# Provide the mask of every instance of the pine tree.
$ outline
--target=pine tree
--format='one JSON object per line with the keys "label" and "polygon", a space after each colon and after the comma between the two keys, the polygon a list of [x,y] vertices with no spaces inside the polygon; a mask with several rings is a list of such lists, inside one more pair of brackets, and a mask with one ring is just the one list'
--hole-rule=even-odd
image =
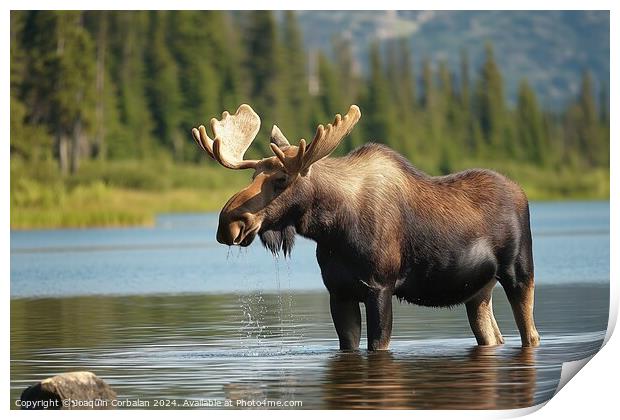
{"label": "pine tree", "polygon": [[406,38],[403,38],[398,41],[397,50],[397,55],[399,59],[396,64],[397,70],[395,79],[399,94],[398,97],[398,124],[397,128],[402,142],[401,151],[410,157],[413,157],[417,151],[417,145],[420,134],[417,112],[417,87],[410,46]]}
{"label": "pine tree", "polygon": [[516,115],[517,138],[519,143],[517,152],[519,156],[537,164],[544,164],[548,158],[548,140],[543,116],[538,105],[535,93],[525,78],[519,85]]}
{"label": "pine tree", "polygon": [[420,101],[422,107],[428,112],[429,109],[432,108],[435,100],[435,93],[431,63],[428,58],[424,58],[422,64],[422,89]]}
{"label": "pine tree", "polygon": [[[329,117],[333,117],[335,113],[347,112],[350,105],[363,102],[362,98],[365,81],[362,80],[358,70],[359,65],[355,57],[351,38],[338,34],[333,38],[332,43],[333,55],[335,63],[336,77],[339,83],[338,87],[340,100],[344,108],[336,110],[324,110],[332,115]],[[347,136],[343,142],[344,146],[341,150],[346,152],[350,151],[366,142],[367,139],[361,125],[360,125]]]}
{"label": "pine tree", "polygon": [[432,112],[439,114],[432,116],[432,119],[437,121],[434,123],[435,133],[435,137],[439,143],[440,151],[440,171],[445,174],[451,172],[455,155],[462,155],[464,151],[464,147],[457,135],[458,129],[457,125],[458,121],[457,111],[458,105],[455,100],[456,96],[454,90],[453,77],[444,59],[439,63],[438,74],[438,88],[436,105]]}
{"label": "pine tree", "polygon": [[332,41],[332,47],[336,70],[337,70],[337,76],[340,81],[340,92],[343,102],[347,104],[353,104],[358,96],[360,83],[356,60],[354,53],[351,39],[338,34]]}
{"label": "pine tree", "polygon": [[29,71],[25,85],[26,106],[33,104],[31,117],[34,123],[45,122],[51,129],[55,138],[55,153],[58,158],[60,168],[63,173],[74,172],[78,169],[80,158],[89,154],[89,146],[87,139],[93,120],[94,91],[90,88],[94,83],[94,46],[91,38],[83,25],[83,16],[81,12],[32,12],[29,16],[25,29],[26,36],[24,45],[28,52],[27,64]]}
{"label": "pine tree", "polygon": [[491,44],[487,44],[485,49],[486,53],[485,60],[481,68],[476,89],[474,105],[475,114],[481,129],[482,134],[489,152],[496,155],[505,153],[506,140],[505,136],[506,132],[506,117],[505,102],[502,77],[495,61],[493,50]]}
{"label": "pine tree", "polygon": [[326,124],[335,112],[340,112],[345,107],[340,94],[340,81],[336,72],[332,65],[323,53],[318,53],[318,68],[319,90],[318,100],[320,105],[320,111],[319,120]]}
{"label": "pine tree", "polygon": [[370,140],[384,143],[398,150],[400,146],[395,134],[396,121],[394,119],[394,115],[389,88],[386,77],[384,73],[378,43],[371,44],[369,57],[370,63],[370,77],[368,83],[368,93],[362,111],[365,117],[364,131]]}
{"label": "pine tree", "polygon": [[306,72],[306,66],[303,42],[301,33],[296,16],[296,12],[288,10],[284,12],[283,32],[283,43],[285,55],[286,85],[287,85],[286,98],[289,107],[292,112],[289,113],[290,120],[284,121],[281,128],[286,135],[296,140],[302,137],[307,136],[311,126],[310,115],[310,98],[308,90],[308,78]]}
{"label": "pine tree", "polygon": [[582,76],[581,87],[576,103],[575,130],[577,148],[588,164],[592,165],[607,164],[608,158],[608,144],[601,138],[600,127],[600,115],[597,110],[592,77],[589,71],[584,71]]}
{"label": "pine tree", "polygon": [[471,104],[470,81],[470,68],[469,57],[468,53],[466,49],[462,49],[460,55],[460,91],[459,93],[461,105],[464,111],[469,112]]}
{"label": "pine tree", "polygon": [[[273,123],[281,126],[288,123],[289,113],[286,104],[286,78],[284,58],[275,20],[272,11],[248,11],[244,40],[246,53],[245,67],[250,69],[250,97],[257,113],[261,116],[262,122],[260,136],[264,139],[268,138]],[[255,142],[263,156],[270,154],[268,142],[264,141]]]}
{"label": "pine tree", "polygon": [[148,49],[148,27],[149,21],[148,12],[134,12],[119,11],[110,13],[110,49],[112,53],[110,60],[110,71],[112,79],[118,82],[118,106],[121,128],[118,136],[109,137],[107,144],[107,152],[110,157],[115,158],[146,157],[152,154],[155,144],[152,137],[154,126],[153,118],[149,108],[146,93],[146,84],[145,53]]}
{"label": "pine tree", "polygon": [[[208,125],[209,120],[214,117],[219,117],[224,110],[234,113],[239,103],[224,104],[223,84],[232,91],[236,88],[233,74],[225,81],[228,68],[226,48],[220,34],[226,33],[226,24],[220,12],[216,11],[171,11],[168,16],[167,31],[165,41],[169,41],[167,45],[171,57],[174,57],[178,83],[180,108],[179,123],[181,142],[187,145],[186,149],[189,155],[197,158],[201,155],[195,147],[191,147],[189,130],[201,124]],[[230,47],[235,48],[233,43]]]}
{"label": "pine tree", "polygon": [[112,21],[111,11],[89,11],[84,14],[85,26],[95,43],[96,57],[95,83],[93,87],[95,91],[95,102],[92,153],[93,157],[100,159],[106,159],[108,152],[108,142],[113,142],[122,135],[120,118],[118,106],[118,90],[115,82],[111,76],[111,64],[114,58],[110,45],[110,25]]}
{"label": "pine tree", "polygon": [[459,93],[460,103],[460,115],[461,119],[459,123],[459,127],[461,131],[461,135],[468,154],[473,157],[477,153],[482,141],[478,133],[480,132],[477,120],[473,116],[471,93],[471,89],[470,85],[471,81],[469,56],[467,50],[463,48],[460,55],[460,73],[459,77],[460,83],[460,89]]}
{"label": "pine tree", "polygon": [[149,35],[151,45],[147,53],[148,72],[150,82],[148,86],[149,103],[156,123],[156,134],[163,144],[171,149],[175,158],[181,161],[187,141],[187,136],[183,136],[181,132],[182,123],[181,112],[182,99],[179,83],[179,72],[175,61],[169,50],[167,42],[168,27],[167,12],[161,11],[150,12]]}
{"label": "pine tree", "polygon": [[39,161],[50,157],[52,141],[44,126],[28,122],[29,115],[26,107],[22,100],[22,90],[25,78],[27,57],[22,45],[26,20],[29,12],[17,11],[11,11],[10,16],[10,121],[10,150],[11,158],[17,156],[28,161]]}

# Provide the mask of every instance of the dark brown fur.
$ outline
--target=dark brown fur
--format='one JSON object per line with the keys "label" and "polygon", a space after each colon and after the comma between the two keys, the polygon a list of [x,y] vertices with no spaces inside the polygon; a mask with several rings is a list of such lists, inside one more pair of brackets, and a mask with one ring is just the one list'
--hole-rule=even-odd
{"label": "dark brown fur", "polygon": [[[533,319],[533,299],[534,279],[528,202],[520,187],[502,175],[489,170],[476,169],[440,177],[431,177],[418,170],[399,154],[382,145],[368,144],[341,158],[326,158],[313,164],[308,175],[284,181],[282,192],[271,185],[278,176],[278,161],[267,159],[266,169],[258,168],[253,184],[230,200],[222,211],[218,239],[227,235],[226,226],[234,220],[260,215],[261,222],[258,234],[266,247],[276,254],[281,250],[287,255],[293,246],[295,233],[317,241],[317,258],[325,285],[330,293],[332,314],[342,350],[359,347],[360,327],[360,301],[366,305],[369,350],[388,348],[392,326],[392,296],[421,306],[448,307],[465,303],[472,328],[479,344],[501,344],[503,340],[493,316],[490,295],[493,286],[498,280],[505,290],[513,308],[524,346],[537,345],[539,341]],[[246,228],[253,223],[249,220],[240,224]],[[241,243],[248,246],[254,236]]]}

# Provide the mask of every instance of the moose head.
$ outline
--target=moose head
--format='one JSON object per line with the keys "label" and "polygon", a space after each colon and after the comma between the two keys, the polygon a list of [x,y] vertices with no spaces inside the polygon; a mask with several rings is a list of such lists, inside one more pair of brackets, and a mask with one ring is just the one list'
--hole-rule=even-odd
{"label": "moose head", "polygon": [[260,118],[249,105],[244,104],[239,107],[234,115],[224,111],[220,120],[213,118],[210,123],[214,139],[209,137],[204,126],[193,128],[192,133],[197,144],[212,158],[223,166],[230,169],[253,169],[252,183],[230,198],[221,211],[217,233],[218,242],[228,245],[249,246],[259,234],[264,245],[276,254],[282,249],[285,255],[289,253],[294,241],[295,227],[296,197],[307,195],[311,186],[307,180],[314,164],[334,151],[342,139],[350,132],[362,115],[357,105],[352,105],[344,117],[337,113],[333,123],[326,126],[319,125],[313,140],[307,147],[305,139],[301,139],[298,146],[292,146],[276,125],[272,128],[270,142],[271,148],[275,155],[258,160],[245,160],[244,155],[259,131],[261,122]]}

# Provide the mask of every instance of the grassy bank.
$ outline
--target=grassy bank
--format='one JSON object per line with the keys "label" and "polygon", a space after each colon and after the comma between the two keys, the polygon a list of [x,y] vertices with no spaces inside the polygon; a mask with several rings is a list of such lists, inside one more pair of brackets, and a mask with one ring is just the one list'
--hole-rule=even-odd
{"label": "grassy bank", "polygon": [[129,161],[108,163],[89,163],[81,168],[76,175],[61,177],[53,163],[44,164],[31,168],[19,162],[11,166],[11,206],[10,221],[12,229],[25,229],[42,228],[152,225],[156,213],[171,212],[196,212],[217,210],[235,192],[248,182],[250,174],[245,171],[227,171],[213,165],[180,165],[165,161],[144,163]]}
{"label": "grassy bank", "polygon": [[[156,213],[171,212],[198,212],[219,210],[229,197],[249,182],[250,172],[226,170],[213,164],[181,165],[166,161],[140,162],[135,161],[115,162],[91,162],[81,167],[76,175],[61,177],[54,162],[31,165],[18,161],[11,161],[11,206],[10,221],[12,229],[125,226],[152,225]],[[521,184],[531,200],[604,199],[609,198],[609,170],[551,170],[507,162],[499,162],[494,165],[486,165],[507,175]],[[473,162],[461,162],[457,169],[484,166]]]}

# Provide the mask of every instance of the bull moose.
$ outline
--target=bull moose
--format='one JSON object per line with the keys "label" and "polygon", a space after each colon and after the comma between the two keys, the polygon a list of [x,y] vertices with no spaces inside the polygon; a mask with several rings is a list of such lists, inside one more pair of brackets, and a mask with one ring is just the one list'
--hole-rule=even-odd
{"label": "bull moose", "polygon": [[231,169],[254,169],[252,183],[228,200],[220,213],[216,239],[222,244],[246,247],[258,236],[265,247],[274,253],[290,254],[297,233],[317,242],[316,254],[324,283],[329,292],[331,314],[342,350],[359,348],[361,329],[360,301],[366,306],[368,350],[388,349],[392,328],[392,296],[414,304],[433,307],[451,307],[464,303],[471,328],[479,345],[498,345],[504,342],[492,311],[492,290],[498,280],[508,296],[524,347],[539,345],[539,337],[533,318],[534,294],[533,262],[528,199],[516,183],[493,171],[476,168],[445,176],[430,176],[414,167],[402,156],[384,145],[368,143],[340,158],[328,158],[361,117],[360,109],[353,104],[344,118],[338,114],[332,124],[319,125],[310,145],[302,138],[297,146],[292,145],[274,124],[269,144],[275,155],[258,160],[245,160],[243,156],[260,129],[260,118],[249,105],[242,104],[233,116],[224,111],[221,120],[211,119],[212,141],[203,125],[191,132],[199,146],[224,167]]}

